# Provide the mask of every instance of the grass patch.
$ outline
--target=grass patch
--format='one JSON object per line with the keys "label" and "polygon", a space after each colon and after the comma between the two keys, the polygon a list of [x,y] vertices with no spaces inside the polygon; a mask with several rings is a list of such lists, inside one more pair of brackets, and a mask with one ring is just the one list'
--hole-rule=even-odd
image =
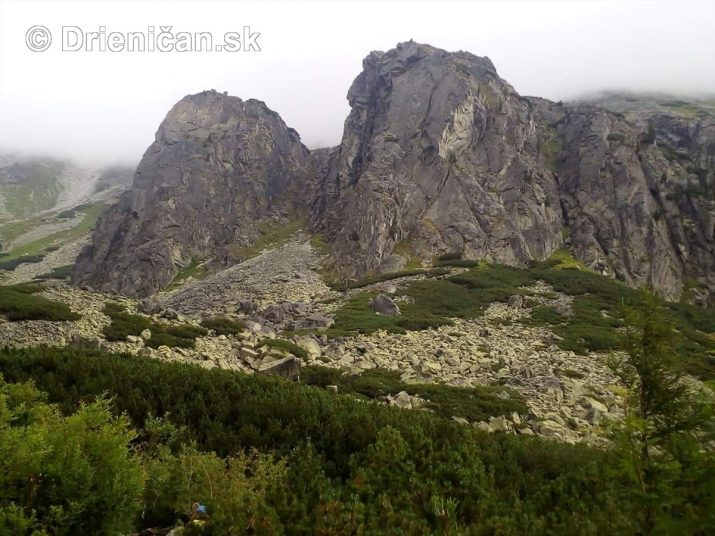
{"label": "grass patch", "polygon": [[554,172],[558,172],[561,166],[561,161],[562,143],[560,138],[555,129],[552,128],[547,131],[546,137],[539,139],[539,148],[545,159],[550,170]]}
{"label": "grass patch", "polygon": [[562,248],[557,250],[547,259],[543,261],[532,261],[530,265],[534,268],[539,269],[549,269],[549,268],[557,270],[570,269],[582,270],[594,272],[582,262],[574,258],[572,254],[566,249]]}
{"label": "grass patch", "polygon": [[[538,325],[550,325],[556,334],[563,338],[556,344],[563,349],[581,353],[588,351],[605,351],[620,347],[620,334],[618,329],[622,324],[622,303],[639,304],[643,297],[642,292],[615,280],[604,277],[591,271],[568,269],[541,268],[532,271],[533,277],[546,281],[557,291],[573,296],[573,317],[559,315],[549,307],[537,307],[532,312],[532,318],[526,322]],[[715,310],[686,304],[663,302],[669,320],[678,333],[680,340],[677,346],[682,363],[688,372],[700,378],[715,378],[715,366],[709,356],[715,353]]]}
{"label": "grass patch", "polygon": [[420,275],[424,275],[428,277],[438,277],[448,274],[450,271],[442,268],[433,268],[431,269],[419,268],[417,269],[411,269],[366,277],[359,280],[346,283],[335,283],[331,285],[331,289],[340,291],[367,287],[373,284],[387,281],[405,277],[411,277]]}
{"label": "grass patch", "polygon": [[35,277],[34,279],[41,280],[51,279],[64,280],[70,278],[72,274],[75,266],[71,264],[58,267],[53,269],[49,272]]}
{"label": "grass patch", "polygon": [[514,413],[525,414],[528,410],[523,399],[516,393],[500,386],[483,386],[475,388],[463,388],[437,383],[431,384],[409,384],[402,381],[399,372],[380,369],[367,370],[358,375],[346,374],[344,370],[319,366],[310,366],[303,369],[301,373],[302,380],[307,384],[322,387],[329,385],[337,385],[339,392],[353,394],[366,399],[375,399],[405,391],[411,395],[426,399],[425,407],[443,418],[460,417],[475,421],[488,420],[489,417]]}
{"label": "grass patch", "polygon": [[11,258],[8,260],[0,262],[0,270],[12,271],[16,268],[21,264],[38,263],[44,259],[44,255],[24,255],[19,257]]}
{"label": "grass patch", "polygon": [[422,263],[420,259],[414,255],[414,254],[410,240],[402,240],[395,245],[392,252],[393,254],[398,255],[406,259],[406,262],[404,268],[406,270],[418,269],[422,267]]}
{"label": "grass patch", "polygon": [[517,287],[534,282],[525,271],[508,267],[484,264],[469,271],[443,279],[414,281],[408,284],[401,293],[412,298],[414,303],[400,302],[401,316],[385,316],[376,314],[370,307],[370,300],[375,296],[374,292],[360,294],[352,298],[336,311],[334,325],[326,332],[329,337],[348,336],[360,333],[367,334],[381,329],[395,333],[432,328],[452,324],[452,318],[471,318],[479,315],[491,303],[496,301],[505,302],[513,294],[522,292]]}
{"label": "grass patch", "polygon": [[103,328],[103,334],[108,341],[125,341],[128,335],[139,336],[143,330],[148,329],[151,333],[151,338],[145,341],[145,346],[155,348],[160,346],[194,348],[196,337],[205,335],[209,332],[204,328],[188,324],[177,326],[170,326],[155,322],[147,317],[129,313],[119,304],[110,302],[105,305],[103,312],[111,318],[111,323]]}
{"label": "grass patch", "polygon": [[17,219],[27,218],[42,211],[49,209],[55,204],[61,189],[60,185],[57,179],[64,167],[63,163],[50,160],[45,160],[34,162],[16,162],[10,167],[3,166],[3,174],[9,171],[10,178],[14,176],[20,180],[10,182],[0,181],[0,195],[4,200],[4,209]]}
{"label": "grass patch", "polygon": [[664,102],[663,106],[667,107],[671,110],[679,114],[689,118],[694,119],[706,113],[705,110],[696,104],[674,99],[673,101]]}
{"label": "grass patch", "polygon": [[0,286],[0,313],[6,316],[9,321],[34,320],[65,321],[79,320],[80,315],[74,312],[65,304],[35,294],[43,289],[37,285],[25,285]]}
{"label": "grass patch", "polygon": [[181,267],[172,281],[165,290],[168,291],[176,289],[185,283],[189,278],[196,279],[201,279],[207,276],[205,266],[198,260],[193,258],[187,265]]}
{"label": "grass patch", "polygon": [[299,358],[303,359],[307,358],[308,354],[306,350],[298,345],[290,341],[282,339],[266,339],[260,341],[262,345],[266,345],[270,348],[285,351]]}
{"label": "grass patch", "polygon": [[[104,211],[105,207],[104,203],[100,202],[88,205],[82,207],[83,218],[77,225],[69,229],[63,230],[33,241],[16,248],[9,252],[9,257],[14,258],[38,255],[46,251],[48,247],[53,247],[60,243],[65,243],[79,238],[89,233],[94,226],[100,214]],[[19,235],[29,230],[23,222],[17,230],[10,229],[6,230],[3,226],[2,237],[8,241],[7,235]]]}
{"label": "grass patch", "polygon": [[201,321],[201,326],[207,329],[212,330],[218,335],[232,335],[237,334],[245,330],[244,324],[239,321],[230,319],[225,317],[212,317]]}
{"label": "grass patch", "polygon": [[[582,354],[591,351],[607,351],[621,347],[619,328],[622,324],[622,306],[624,302],[636,305],[642,300],[642,292],[627,286],[622,282],[602,276],[584,266],[564,250],[559,250],[549,260],[532,263],[532,268],[524,269],[481,263],[463,272],[441,279],[429,279],[410,282],[400,292],[414,299],[414,303],[400,302],[401,315],[393,317],[378,315],[369,306],[375,292],[367,292],[354,296],[341,306],[335,313],[335,325],[325,332],[332,338],[371,333],[380,330],[395,333],[432,328],[452,324],[452,318],[477,318],[492,302],[506,302],[512,295],[526,293],[523,288],[541,280],[552,286],[555,291],[573,296],[572,315],[560,315],[550,306],[540,305],[533,307],[531,317],[524,320],[527,324],[540,326],[547,325],[561,338],[556,344],[562,349]],[[715,353],[715,310],[684,304],[662,302],[666,308],[671,323],[678,332],[681,339],[678,349],[683,364],[688,372],[702,379],[715,378],[715,364],[711,358]],[[377,281],[378,278],[370,278],[352,284],[353,289]]]}
{"label": "grass patch", "polygon": [[265,222],[259,225],[258,230],[258,237],[253,244],[246,246],[233,246],[229,248],[231,254],[241,262],[257,256],[265,249],[272,249],[281,245],[289,240],[292,235],[307,228],[304,220],[300,218],[292,218],[286,223],[280,223],[273,221]]}
{"label": "grass patch", "polygon": [[460,259],[456,259],[452,260],[438,260],[433,263],[433,266],[438,267],[447,267],[470,268],[474,268],[479,266],[480,261],[476,260]]}

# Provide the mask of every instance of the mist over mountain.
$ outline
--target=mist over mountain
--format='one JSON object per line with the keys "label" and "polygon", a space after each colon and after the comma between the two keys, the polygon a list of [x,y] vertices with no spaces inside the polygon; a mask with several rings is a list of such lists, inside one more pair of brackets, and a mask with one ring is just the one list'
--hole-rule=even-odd
{"label": "mist over mountain", "polygon": [[[169,13],[162,2],[87,4],[69,20],[67,10],[55,2],[4,2],[0,19],[0,148],[5,151],[23,150],[57,158],[92,159],[103,164],[137,164],[167,110],[184,96],[212,88],[245,98],[253,96],[264,101],[301,134],[302,142],[310,149],[337,145],[342,137],[343,122],[350,110],[345,95],[367,51],[391,49],[396,42],[412,39],[452,51],[464,50],[490,58],[518,93],[567,102],[589,92],[613,89],[662,92],[694,96],[715,92],[715,53],[710,33],[715,11],[712,2],[506,2],[442,2],[438,8],[405,9],[404,2],[382,2],[379,17],[359,2],[340,5],[322,2],[304,4],[247,2],[207,2],[200,11],[185,1],[173,5]],[[56,35],[62,25],[74,24],[86,31],[142,31],[149,25],[171,24],[174,31],[209,32],[219,35],[247,24],[261,32],[261,53],[64,53],[53,48],[43,53],[30,52],[24,44],[26,28],[42,23]],[[306,9],[318,9],[320,17],[305,20]],[[276,6],[284,16],[275,18]],[[292,22],[302,20],[298,31]]]}

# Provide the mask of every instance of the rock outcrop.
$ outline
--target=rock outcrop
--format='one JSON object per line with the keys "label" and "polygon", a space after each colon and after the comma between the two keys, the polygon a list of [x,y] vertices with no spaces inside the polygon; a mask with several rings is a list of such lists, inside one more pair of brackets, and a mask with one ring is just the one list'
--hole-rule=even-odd
{"label": "rock outcrop", "polygon": [[143,296],[151,294],[170,283],[180,267],[195,258],[211,257],[230,262],[232,247],[251,245],[258,237],[260,225],[271,218],[280,218],[299,208],[306,183],[311,173],[309,152],[301,143],[297,133],[286,126],[279,116],[260,101],[238,99],[211,90],[184,98],[172,108],[159,128],[155,142],[149,147],[137,169],[132,189],[101,217],[95,229],[92,244],[81,251],[74,273],[74,282],[105,291],[113,290],[129,296]]}
{"label": "rock outcrop", "polygon": [[539,148],[540,138],[531,109],[533,105],[499,77],[491,61],[465,52],[451,53],[409,41],[386,53],[372,52],[363,62],[364,69],[347,93],[352,110],[346,122],[343,139],[320,186],[314,208],[314,223],[332,242],[342,268],[357,274],[379,270],[384,262],[395,268],[389,257],[398,243],[408,243],[413,255],[426,260],[439,253],[458,251],[468,258],[481,258],[515,265],[535,258],[543,259],[561,245],[561,212],[558,202],[557,182]]}
{"label": "rock outcrop", "polygon": [[278,116],[258,101],[246,101],[212,92],[186,97],[171,110],[138,168],[133,188],[99,220],[92,244],[79,255],[74,282],[136,296],[150,294],[170,283],[178,268],[196,258],[213,258],[224,264],[233,264],[232,247],[249,245],[256,239],[261,222],[304,206],[313,231],[322,233],[330,246],[333,274],[347,278],[394,270],[447,253],[513,265],[546,259],[559,248],[566,248],[590,267],[634,286],[649,286],[671,300],[687,294],[688,299],[706,304],[715,301],[715,109],[689,104],[649,104],[635,108],[627,98],[565,104],[520,95],[500,77],[490,59],[465,52],[452,53],[409,41],[387,52],[370,52],[347,95],[351,107],[340,146],[309,152]]}
{"label": "rock outcrop", "polygon": [[323,171],[313,208],[313,222],[332,242],[338,269],[349,275],[396,270],[411,257],[426,261],[438,254],[458,252],[464,257],[517,265],[546,258],[558,248],[569,247],[577,258],[606,275],[615,276],[634,286],[647,286],[674,300],[685,290],[693,291],[697,300],[712,303],[715,284],[713,234],[715,215],[715,169],[714,114],[703,109],[688,110],[689,114],[644,112],[633,118],[595,104],[579,103],[566,105],[519,95],[497,73],[490,60],[464,52],[451,53],[409,41],[388,52],[373,52],[364,60],[363,69],[348,93],[351,109],[340,146],[315,158],[317,170]]}

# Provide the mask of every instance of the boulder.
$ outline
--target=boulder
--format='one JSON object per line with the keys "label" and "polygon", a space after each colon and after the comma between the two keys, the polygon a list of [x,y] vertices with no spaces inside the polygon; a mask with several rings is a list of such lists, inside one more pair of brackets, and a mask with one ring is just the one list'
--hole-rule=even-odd
{"label": "boulder", "polygon": [[69,346],[73,348],[87,350],[99,350],[103,347],[103,342],[101,339],[94,337],[88,337],[76,334],[72,336],[70,341]]}
{"label": "boulder", "polygon": [[150,315],[158,314],[162,312],[162,308],[161,304],[157,298],[152,296],[144,299],[140,302],[138,306],[138,310],[143,313]]}
{"label": "boulder", "polygon": [[401,314],[400,310],[397,304],[388,296],[386,294],[380,293],[371,301],[371,306],[374,311],[379,314],[389,316],[396,316]]}
{"label": "boulder", "polygon": [[240,300],[237,308],[237,312],[247,314],[253,314],[257,312],[259,307],[258,303],[251,299],[246,300]]}
{"label": "boulder", "polygon": [[309,358],[314,360],[318,358],[322,355],[322,349],[316,337],[311,335],[312,336],[306,336],[296,337],[293,341],[297,344],[302,348],[308,353]]}
{"label": "boulder", "polygon": [[402,391],[393,396],[389,398],[389,404],[398,407],[406,409],[411,409],[413,406],[411,397],[406,391]]}
{"label": "boulder", "polygon": [[261,364],[257,371],[258,374],[269,375],[275,375],[283,377],[290,380],[296,381],[300,379],[300,374],[301,364],[300,359],[294,356],[288,356],[283,358],[274,360],[266,363],[265,361]]}
{"label": "boulder", "polygon": [[312,313],[300,321],[298,324],[301,327],[297,329],[315,329],[328,328],[334,324],[334,320],[320,313]]}
{"label": "boulder", "polygon": [[175,309],[171,308],[167,308],[167,309],[163,311],[162,316],[167,319],[170,320],[176,320],[179,318],[179,314]]}
{"label": "boulder", "polygon": [[563,316],[570,317],[574,315],[573,310],[570,304],[560,303],[555,306],[554,310],[558,315]]}

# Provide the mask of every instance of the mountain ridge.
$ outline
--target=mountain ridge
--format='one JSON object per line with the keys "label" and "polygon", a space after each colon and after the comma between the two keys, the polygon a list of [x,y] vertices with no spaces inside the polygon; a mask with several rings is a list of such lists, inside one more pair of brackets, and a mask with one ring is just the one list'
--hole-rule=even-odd
{"label": "mountain ridge", "polygon": [[[466,52],[453,53],[408,41],[387,52],[370,52],[347,95],[351,108],[339,146],[309,151],[300,142],[298,134],[262,103],[254,118],[226,113],[224,101],[237,98],[213,92],[200,93],[214,104],[204,109],[185,96],[187,118],[218,118],[217,122],[184,129],[170,111],[139,166],[132,191],[99,220],[92,246],[81,253],[74,276],[74,282],[136,296],[150,295],[170,283],[179,268],[198,256],[216,257],[225,265],[232,263],[231,246],[248,244],[258,239],[257,223],[285,219],[293,209],[308,217],[311,229],[324,235],[331,251],[333,272],[349,277],[400,269],[410,262],[424,262],[445,253],[521,266],[567,247],[589,267],[635,286],[649,286],[668,299],[677,299],[688,288],[700,303],[712,303],[715,281],[713,175],[715,124],[710,111],[680,107],[672,114],[640,114],[609,110],[591,103],[556,103],[536,97],[523,97],[499,77],[491,61]],[[226,200],[226,210],[217,218],[198,211],[179,214],[182,228],[191,230],[179,237],[170,236],[174,253],[167,252],[164,224],[146,227],[127,242],[122,226],[131,226],[134,203],[139,203],[140,192],[163,187],[167,198],[151,210],[159,209],[159,219],[178,210],[176,203],[185,199],[180,177],[186,164],[196,173],[214,177],[192,191],[211,205],[210,195]],[[137,269],[135,259],[139,243],[158,243],[161,254],[144,249]],[[240,185],[249,184],[259,196],[236,197]],[[291,203],[265,203],[279,189]],[[198,151],[173,154],[172,147],[193,144]],[[254,214],[238,224],[232,213]],[[258,133],[269,123],[271,136],[261,139]],[[173,156],[160,162],[154,157],[162,152]],[[214,232],[200,232],[204,220]],[[285,140],[285,144],[271,144],[274,137]],[[232,155],[228,160],[215,157],[217,153]],[[240,172],[228,168],[238,161]]]}

